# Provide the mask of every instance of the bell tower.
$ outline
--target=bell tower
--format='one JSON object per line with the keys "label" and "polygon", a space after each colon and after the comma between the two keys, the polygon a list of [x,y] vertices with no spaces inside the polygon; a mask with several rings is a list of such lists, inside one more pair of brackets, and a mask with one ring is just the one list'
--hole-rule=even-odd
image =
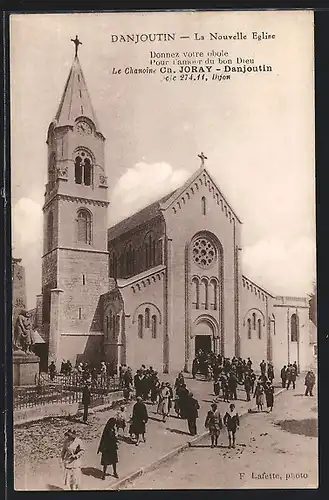
{"label": "bell tower", "polygon": [[77,36],[72,40],[75,44],[75,55],[57,112],[49,127],[47,136],[48,156],[47,154],[48,172],[43,209],[44,217],[44,235],[42,267],[43,323],[45,333],[49,340],[49,360],[74,359],[75,355],[86,357],[86,348],[90,359],[97,355],[102,334],[99,313],[99,303],[100,295],[108,291],[107,212],[107,179],[104,162],[104,148],[105,138],[100,130],[88,91],[78,56],[78,49],[81,44]]}

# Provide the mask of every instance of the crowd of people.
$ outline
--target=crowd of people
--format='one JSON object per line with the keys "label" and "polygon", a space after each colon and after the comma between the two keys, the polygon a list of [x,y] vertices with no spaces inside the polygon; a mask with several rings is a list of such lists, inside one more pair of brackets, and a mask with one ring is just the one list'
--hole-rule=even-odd
{"label": "crowd of people", "polygon": [[[102,478],[105,479],[108,466],[112,466],[114,477],[118,478],[117,468],[118,458],[118,442],[120,434],[136,446],[146,441],[146,431],[149,418],[147,405],[156,405],[155,413],[160,415],[161,421],[165,423],[173,409],[178,418],[186,420],[190,436],[197,436],[197,422],[200,406],[198,401],[188,387],[183,372],[179,373],[173,384],[160,380],[158,372],[151,367],[141,366],[134,375],[130,367],[123,365],[119,367],[119,378],[125,401],[108,421],[103,431],[98,450],[101,455],[101,464],[103,468]],[[255,398],[257,409],[262,412],[266,402],[267,411],[272,411],[274,403],[274,369],[272,364],[261,361],[257,375],[253,368],[253,361],[249,358],[245,360],[234,357],[230,359],[216,356],[212,353],[207,355],[200,351],[197,355],[194,364],[193,379],[200,372],[208,380],[212,379],[214,396],[205,420],[204,425],[209,432],[212,448],[216,447],[221,430],[225,427],[227,431],[229,448],[235,448],[235,436],[240,424],[240,419],[233,401],[237,400],[237,389],[239,385],[244,389],[247,401],[251,401],[251,397]],[[71,489],[78,489],[80,482],[80,458],[84,450],[81,440],[75,436],[74,431],[69,431],[66,436],[62,454],[65,473],[65,484]],[[297,363],[283,366],[280,374],[283,387],[288,389],[292,385],[294,390],[298,374]],[[90,384],[86,381],[83,391],[83,399],[84,411],[83,420],[87,423],[90,400]],[[315,383],[315,374],[310,370],[305,376],[306,395],[313,395],[312,391]],[[229,403],[227,410],[222,418],[217,405],[220,400]],[[126,404],[135,396],[131,414],[128,415]],[[196,364],[200,368],[195,371]]]}

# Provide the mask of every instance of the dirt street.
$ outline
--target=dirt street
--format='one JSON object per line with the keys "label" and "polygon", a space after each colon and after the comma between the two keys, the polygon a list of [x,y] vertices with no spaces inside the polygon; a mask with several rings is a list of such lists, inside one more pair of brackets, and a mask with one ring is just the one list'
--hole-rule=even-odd
{"label": "dirt street", "polygon": [[276,398],[273,413],[250,413],[241,420],[236,449],[229,449],[226,432],[222,431],[218,448],[211,449],[208,437],[168,462],[156,471],[143,475],[132,483],[126,485],[125,489],[180,489],[203,488],[317,488],[317,404],[316,397],[304,397],[303,381],[299,379],[296,390],[287,390]]}

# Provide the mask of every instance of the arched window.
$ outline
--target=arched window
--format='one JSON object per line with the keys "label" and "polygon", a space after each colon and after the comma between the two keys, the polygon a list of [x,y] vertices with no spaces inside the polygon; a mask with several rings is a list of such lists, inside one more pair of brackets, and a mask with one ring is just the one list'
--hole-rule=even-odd
{"label": "arched window", "polygon": [[142,339],[143,337],[143,315],[139,314],[141,315],[138,315],[138,337]]}
{"label": "arched window", "polygon": [[151,309],[147,308],[145,310],[145,326],[146,328],[150,328],[150,310]]}
{"label": "arched window", "polygon": [[49,212],[47,220],[47,250],[50,251],[53,247],[53,240],[54,230],[53,211]]}
{"label": "arched window", "polygon": [[192,305],[195,309],[199,309],[200,305],[200,288],[199,279],[195,277],[192,280]]}
{"label": "arched window", "polygon": [[86,158],[84,162],[84,185],[89,186],[91,185],[92,177],[92,168],[91,163],[89,158]]}
{"label": "arched window", "polygon": [[201,284],[201,291],[200,295],[201,303],[201,307],[207,310],[208,308],[208,282],[206,279],[202,279]]}
{"label": "arched window", "polygon": [[86,186],[92,186],[92,176],[93,172],[91,156],[85,151],[79,151],[74,161],[75,169],[75,184],[82,184]]}
{"label": "arched window", "polygon": [[155,266],[156,262],[156,241],[152,233],[148,233],[145,238],[143,247],[144,249],[144,259],[146,268],[152,267]]}
{"label": "arched window", "polygon": [[205,217],[206,213],[206,198],[204,197],[201,198],[201,203],[202,215],[204,215]]}
{"label": "arched window", "polygon": [[75,183],[78,184],[82,184],[82,160],[80,156],[77,156],[75,160]]}
{"label": "arched window", "polygon": [[291,319],[291,342],[296,342],[298,341],[299,333],[299,329],[298,318],[297,314],[292,314]]}
{"label": "arched window", "polygon": [[256,315],[254,312],[252,315],[253,329],[256,330]]}
{"label": "arched window", "polygon": [[126,247],[125,252],[125,274],[128,276],[132,275],[134,271],[134,254],[133,247],[131,242],[129,242]]}
{"label": "arched window", "polygon": [[214,310],[218,309],[217,308],[218,296],[218,284],[216,280],[214,279],[213,278],[210,282],[209,298],[210,308]]}
{"label": "arched window", "polygon": [[90,212],[84,209],[82,209],[78,211],[77,220],[77,240],[84,243],[91,244],[92,236],[92,225],[91,216]]}
{"label": "arched window", "polygon": [[250,317],[247,321],[247,329],[248,339],[251,339],[251,321]]}
{"label": "arched window", "polygon": [[258,338],[261,339],[262,334],[262,330],[261,319],[258,319],[257,323],[258,329]]}
{"label": "arched window", "polygon": [[153,339],[157,338],[157,317],[154,315],[152,315],[152,337]]}

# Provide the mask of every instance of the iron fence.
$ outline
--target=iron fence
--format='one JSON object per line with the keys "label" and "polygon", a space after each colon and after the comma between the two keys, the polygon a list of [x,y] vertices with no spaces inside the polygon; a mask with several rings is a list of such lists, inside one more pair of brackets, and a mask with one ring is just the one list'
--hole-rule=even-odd
{"label": "iron fence", "polygon": [[[76,403],[80,403],[82,398],[82,390],[85,384],[85,380],[79,374],[63,375],[57,375],[54,377],[44,374],[40,374],[37,379],[35,386],[27,387],[15,387],[13,393],[13,404],[14,410],[29,408],[51,404],[66,403],[71,404]],[[110,393],[117,391],[121,389],[120,382],[118,377],[98,376],[97,379],[92,380],[89,385],[91,396],[91,407],[95,406],[104,402],[106,396]]]}

